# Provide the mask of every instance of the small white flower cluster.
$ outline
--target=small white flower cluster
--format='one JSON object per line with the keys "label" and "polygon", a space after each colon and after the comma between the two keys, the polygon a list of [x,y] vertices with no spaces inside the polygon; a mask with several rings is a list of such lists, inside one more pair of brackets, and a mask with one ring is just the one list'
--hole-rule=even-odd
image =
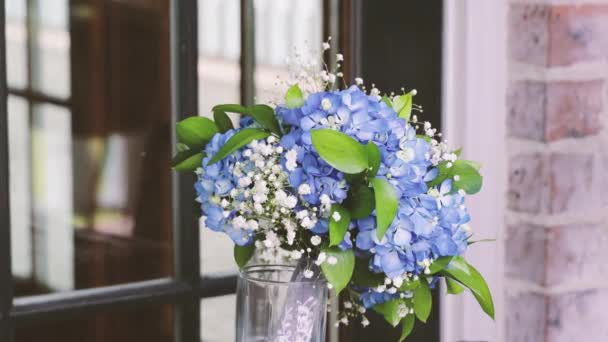
{"label": "small white flower cluster", "polygon": [[[241,229],[249,232],[248,236],[258,235],[255,242],[260,261],[273,262],[282,259],[298,260],[311,252],[310,245],[317,246],[322,243],[322,237],[314,235],[307,241],[299,241],[304,236],[301,231],[313,228],[321,217],[327,217],[331,206],[329,202],[316,206],[310,205],[300,197],[311,193],[310,186],[303,185],[294,191],[289,184],[288,175],[281,165],[281,156],[285,156],[287,169],[295,169],[297,165],[295,150],[286,151],[279,145],[276,137],[270,136],[266,140],[252,141],[243,152],[244,160],[235,163],[231,171],[237,180],[237,185],[226,198],[214,200],[224,208],[226,216],[234,212],[231,224],[234,229]],[[290,246],[290,252],[281,247]]]}
{"label": "small white flower cluster", "polygon": [[367,327],[370,323],[366,316],[364,315],[367,311],[366,308],[359,304],[355,301],[350,301],[348,300],[343,302],[342,309],[340,312],[339,319],[335,324],[335,327],[339,327],[341,324],[347,326],[348,326],[351,320],[358,318],[360,318],[362,327]]}

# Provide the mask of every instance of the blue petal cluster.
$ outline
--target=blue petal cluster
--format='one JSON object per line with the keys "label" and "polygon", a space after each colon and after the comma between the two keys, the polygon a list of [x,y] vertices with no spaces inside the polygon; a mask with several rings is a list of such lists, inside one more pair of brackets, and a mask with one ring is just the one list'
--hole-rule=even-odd
{"label": "blue petal cluster", "polygon": [[[452,190],[451,180],[444,181],[438,189],[429,190],[427,183],[437,177],[438,169],[432,165],[430,157],[432,146],[427,140],[416,135],[416,130],[397,114],[392,108],[375,96],[366,95],[356,85],[344,90],[311,94],[301,108],[291,109],[278,107],[277,112],[284,125],[292,126],[290,132],[282,138],[281,143],[284,149],[296,149],[298,167],[290,172],[290,183],[295,189],[304,182],[310,185],[312,193],[304,198],[311,204],[319,204],[319,196],[326,194],[335,202],[341,203],[346,197],[348,186],[342,173],[336,171],[322,160],[312,146],[311,130],[325,128],[336,129],[353,137],[363,143],[372,141],[380,148],[382,159],[377,177],[385,178],[396,188],[400,198],[397,216],[381,241],[377,238],[375,213],[369,217],[356,221],[353,237],[357,248],[372,255],[371,266],[374,271],[384,273],[390,277],[397,277],[406,272],[417,274],[424,272],[424,262],[442,256],[462,254],[467,246],[467,235],[461,226],[470,220],[464,205],[464,196]],[[326,232],[327,222],[320,223],[317,233]]]}
{"label": "blue petal cluster", "polygon": [[198,180],[195,184],[195,188],[197,195],[197,201],[201,203],[201,207],[206,217],[205,222],[206,226],[215,231],[224,232],[238,245],[245,245],[250,244],[253,238],[246,230],[236,229],[228,222],[234,217],[234,212],[227,212],[220,206],[220,199],[227,196],[237,185],[237,180],[232,171],[236,162],[242,160],[240,151],[236,151],[224,159],[212,165],[208,165],[209,161],[219,150],[236,132],[235,130],[230,130],[224,133],[219,133],[215,135],[205,148],[206,157],[202,160],[203,173],[199,175]]}

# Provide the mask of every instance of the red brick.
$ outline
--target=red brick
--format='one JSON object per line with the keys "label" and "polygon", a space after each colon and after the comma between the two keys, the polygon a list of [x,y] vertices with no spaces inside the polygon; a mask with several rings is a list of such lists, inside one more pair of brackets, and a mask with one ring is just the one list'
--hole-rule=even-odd
{"label": "red brick", "polygon": [[549,189],[546,204],[548,213],[553,214],[591,209],[599,207],[599,193],[602,191],[595,184],[593,174],[593,157],[590,155],[576,155],[555,153],[550,156],[548,167]]}
{"label": "red brick", "polygon": [[605,310],[608,305],[608,289],[599,289],[560,295],[550,297],[547,313],[546,335],[544,339],[540,339],[535,341],[562,342],[571,342],[575,341],[594,342],[604,342],[608,341],[608,311]]}
{"label": "red brick", "polygon": [[589,5],[581,6],[567,5],[553,6],[551,10],[551,17],[549,23],[549,41],[548,66],[563,66],[581,62],[600,60],[608,58],[608,4],[600,4],[598,5]]}
{"label": "red brick", "polygon": [[546,270],[545,285],[556,286],[570,283],[592,283],[602,279],[608,281],[608,247],[608,225],[574,225],[551,228],[548,233],[546,252]]}
{"label": "red brick", "polygon": [[511,59],[515,61],[528,64],[544,66],[547,64],[549,47],[549,21],[550,7],[545,5],[529,5],[515,4],[510,6],[509,21],[509,48]]}
{"label": "red brick", "polygon": [[507,198],[508,208],[515,211],[531,213],[537,213],[541,212],[547,189],[547,181],[545,175],[545,163],[544,158],[539,154],[527,154],[511,158],[509,165],[509,178]]}
{"label": "red brick", "polygon": [[533,140],[538,141],[544,141],[545,137],[545,127],[546,91],[546,82],[523,81],[513,82],[509,87],[507,103],[508,109],[508,117],[507,122],[508,134],[513,137]]}
{"label": "red brick", "polygon": [[[601,128],[600,117],[603,107],[602,99],[603,95],[603,81],[588,81],[582,82],[563,81],[559,82],[552,82],[547,85],[546,93],[545,138],[546,141],[552,141],[564,138],[574,138],[597,134]],[[538,100],[532,98],[529,102],[533,111],[537,105]],[[534,113],[530,113],[530,117],[535,117]]]}
{"label": "red brick", "polygon": [[546,322],[546,312],[547,298],[541,295],[535,294],[522,294],[515,296],[506,296],[506,342],[541,342],[545,341],[544,337]]}
{"label": "red brick", "polygon": [[527,224],[515,226],[511,225],[507,227],[507,237],[505,243],[505,273],[510,278],[524,280],[538,284],[545,284],[546,256],[546,249],[547,245],[546,236],[546,228]]}

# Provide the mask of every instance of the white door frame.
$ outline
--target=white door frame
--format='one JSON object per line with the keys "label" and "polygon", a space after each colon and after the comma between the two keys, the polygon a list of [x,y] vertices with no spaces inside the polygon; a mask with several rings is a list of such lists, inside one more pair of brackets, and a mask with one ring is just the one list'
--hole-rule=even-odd
{"label": "white door frame", "polygon": [[484,184],[481,192],[466,201],[473,219],[471,225],[475,234],[473,239],[496,238],[496,242],[472,245],[467,253],[467,259],[480,270],[488,282],[495,300],[496,312],[496,321],[487,318],[469,293],[458,296],[442,295],[441,308],[441,342],[472,341],[504,342],[505,321],[504,308],[504,219],[507,178],[506,159],[506,97],[507,75],[507,0],[444,0],[444,22],[443,105],[442,112],[443,132],[450,145],[463,148],[463,158],[480,161],[483,165]]}

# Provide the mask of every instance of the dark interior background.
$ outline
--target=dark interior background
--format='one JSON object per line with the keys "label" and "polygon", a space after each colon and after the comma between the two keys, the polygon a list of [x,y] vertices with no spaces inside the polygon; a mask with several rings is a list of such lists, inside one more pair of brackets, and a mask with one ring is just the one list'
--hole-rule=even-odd
{"label": "dark interior background", "polygon": [[[442,49],[442,28],[443,2],[439,0],[416,0],[412,1],[392,0],[376,0],[374,1],[360,1],[361,41],[359,42],[360,74],[364,76],[366,84],[374,83],[383,93],[400,92],[400,87],[405,87],[407,92],[414,87],[418,92],[414,99],[415,103],[423,106],[424,113],[417,113],[420,120],[430,121],[435,127],[441,127]],[[365,328],[354,322],[349,330],[349,341],[357,342],[370,341],[397,341],[400,335],[400,329],[393,329],[376,313],[368,313],[371,325]],[[435,291],[433,308],[430,319],[426,324],[416,323],[416,327],[408,342],[439,342],[439,309],[437,291]]]}

